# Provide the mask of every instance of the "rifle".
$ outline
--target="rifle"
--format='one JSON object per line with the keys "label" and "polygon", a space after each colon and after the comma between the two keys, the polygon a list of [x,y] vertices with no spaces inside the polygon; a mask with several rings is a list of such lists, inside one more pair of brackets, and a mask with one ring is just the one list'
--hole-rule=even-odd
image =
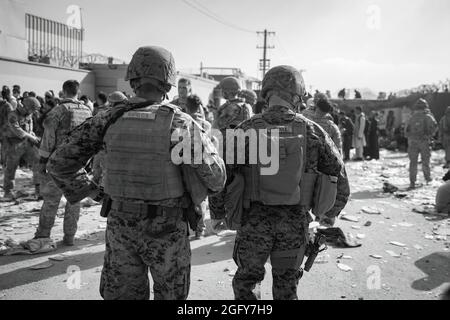
{"label": "rifle", "polygon": [[320,248],[325,242],[326,241],[326,237],[324,235],[320,234],[316,234],[314,241],[315,242],[309,242],[308,247],[307,245],[308,258],[306,262],[305,263],[304,270],[308,272],[311,268],[318,254],[319,253],[327,249],[327,246],[321,249]]}

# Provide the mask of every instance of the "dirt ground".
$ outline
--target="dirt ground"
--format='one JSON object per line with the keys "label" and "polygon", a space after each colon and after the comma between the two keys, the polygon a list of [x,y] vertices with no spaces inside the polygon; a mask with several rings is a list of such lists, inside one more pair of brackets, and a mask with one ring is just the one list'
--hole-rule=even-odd
{"label": "dirt ground", "polygon": [[[433,182],[413,191],[405,191],[408,184],[408,160],[406,154],[383,151],[381,161],[349,162],[347,168],[352,190],[351,198],[334,227],[340,227],[349,237],[353,237],[363,245],[357,248],[329,248],[320,255],[309,273],[305,273],[299,284],[298,293],[300,299],[334,300],[339,299],[397,299],[432,300],[439,299],[442,292],[450,285],[450,259],[449,242],[450,218],[433,212],[434,196],[444,174],[442,151],[433,152],[432,165]],[[99,216],[100,206],[85,200],[74,247],[64,247],[60,243],[55,251],[45,254],[0,256],[0,299],[101,299],[98,291],[101,271],[103,263],[105,219]],[[192,257],[191,285],[189,299],[233,299],[231,282],[236,266],[232,258],[234,234],[222,234],[191,241]],[[0,248],[9,239],[19,242],[32,238],[38,221],[39,210],[43,202],[25,196],[14,202],[0,202]],[[16,182],[19,190],[31,193],[30,170],[18,170]],[[270,265],[266,263],[266,279],[261,284],[262,299],[272,299]],[[62,240],[62,210],[60,210],[52,236],[55,241]],[[395,194],[383,193],[382,188],[385,180],[401,189]],[[34,270],[29,268],[47,261],[53,263],[49,268]],[[423,176],[419,170],[419,182],[423,182]],[[61,261],[48,260],[56,256]]]}

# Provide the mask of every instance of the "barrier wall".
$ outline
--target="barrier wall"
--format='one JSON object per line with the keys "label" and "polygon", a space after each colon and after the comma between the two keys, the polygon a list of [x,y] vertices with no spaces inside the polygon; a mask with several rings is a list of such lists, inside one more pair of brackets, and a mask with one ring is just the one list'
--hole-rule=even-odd
{"label": "barrier wall", "polygon": [[93,72],[84,70],[63,68],[49,65],[0,57],[0,86],[7,85],[11,87],[16,84],[21,86],[22,91],[34,91],[38,95],[44,96],[45,91],[52,89],[57,94],[62,89],[62,85],[64,81],[71,79],[79,81],[81,85],[81,93],[93,97],[95,96],[95,76]]}

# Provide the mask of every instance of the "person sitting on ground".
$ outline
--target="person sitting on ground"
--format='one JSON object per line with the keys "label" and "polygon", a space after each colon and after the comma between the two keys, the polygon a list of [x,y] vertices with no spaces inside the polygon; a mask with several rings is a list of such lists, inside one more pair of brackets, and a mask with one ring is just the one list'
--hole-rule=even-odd
{"label": "person sitting on ground", "polygon": [[450,214],[450,170],[444,175],[443,180],[445,183],[438,188],[436,196],[436,208],[437,212]]}

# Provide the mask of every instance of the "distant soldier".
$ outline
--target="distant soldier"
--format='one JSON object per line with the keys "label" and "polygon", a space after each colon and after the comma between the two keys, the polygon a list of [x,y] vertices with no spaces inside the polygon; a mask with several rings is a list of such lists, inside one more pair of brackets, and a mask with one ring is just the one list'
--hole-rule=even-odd
{"label": "distant soldier", "polygon": [[429,110],[429,106],[427,101],[423,99],[419,99],[413,107],[413,113],[406,126],[405,134],[408,139],[408,153],[410,161],[409,173],[410,177],[410,185],[409,189],[414,189],[416,185],[418,158],[419,154],[421,155],[423,175],[427,183],[432,182],[430,167],[431,149],[430,145],[432,137],[435,135],[437,128],[437,122]]}
{"label": "distant soldier", "polygon": [[240,97],[244,99],[245,102],[249,104],[252,108],[253,109],[258,99],[256,94],[253,90],[243,89],[240,93]]}
{"label": "distant soldier", "polygon": [[343,144],[343,153],[344,161],[349,161],[350,159],[350,151],[352,147],[353,133],[354,129],[354,125],[351,119],[347,116],[345,114],[342,110],[339,114],[340,118],[340,122],[339,127],[340,127]]}
{"label": "distant soldier", "polygon": [[332,106],[326,97],[322,97],[318,99],[316,104],[317,106],[314,114],[309,114],[304,116],[320,125],[328,134],[331,138],[340,152],[342,153],[342,139],[341,134],[337,125],[333,122],[333,118],[330,114],[332,111]]}
{"label": "distant soldier", "polygon": [[[237,127],[247,132],[253,130],[267,130],[266,137],[272,136],[272,131],[278,131],[278,136],[272,138],[278,141],[278,149],[270,152],[279,155],[279,168],[275,174],[269,175],[263,173],[263,167],[267,167],[258,160],[257,164],[252,164],[234,165],[233,172],[243,174],[245,185],[243,195],[244,212],[240,229],[237,232],[233,255],[234,260],[238,267],[232,283],[235,299],[256,299],[255,286],[264,279],[265,264],[269,258],[272,266],[273,285],[272,290],[274,299],[297,299],[297,285],[303,273],[301,266],[309,239],[308,230],[313,194],[322,194],[316,201],[313,209],[319,222],[327,227],[333,225],[335,218],[345,206],[350,193],[349,185],[341,157],[334,143],[320,126],[296,112],[305,94],[305,86],[301,73],[291,66],[278,66],[269,70],[263,78],[261,96],[268,102],[268,108],[264,113],[254,116]],[[314,190],[318,177],[330,188],[328,192]],[[249,159],[248,145],[245,147],[245,159]],[[323,204],[322,208],[315,207]],[[260,139],[257,145],[261,146]]]}
{"label": "distant soldier", "polygon": [[446,108],[445,114],[441,119],[439,123],[439,134],[440,140],[444,148],[445,152],[445,158],[446,164],[445,162],[444,168],[449,168],[450,166],[450,106]]}
{"label": "distant soldier", "polygon": [[[223,96],[226,102],[218,108],[214,117],[214,122],[212,127],[221,131],[223,139],[223,159],[226,159],[226,129],[233,129],[243,121],[249,119],[253,114],[252,108],[249,104],[245,103],[243,99],[238,97],[242,88],[237,78],[233,77],[225,77],[220,83]],[[213,229],[217,231],[226,230],[227,228],[225,220],[226,215],[225,208],[225,204],[226,186],[223,191],[216,195],[209,197],[209,203]],[[232,182],[233,178],[227,170],[227,186]]]}
{"label": "distant soldier", "polygon": [[5,143],[5,158],[6,166],[4,174],[4,182],[3,186],[4,192],[4,198],[14,200],[15,196],[13,192],[15,175],[17,169],[22,158],[25,162],[33,167],[33,182],[35,186],[36,196],[39,196],[39,183],[37,175],[37,160],[38,162],[37,146],[39,143],[39,138],[34,135],[33,128],[33,121],[32,116],[34,112],[40,108],[40,102],[35,98],[26,98],[21,105],[19,103],[14,111],[10,104],[6,105],[7,111],[7,122],[4,127],[4,138],[3,143]]}
{"label": "distant soldier", "polygon": [[[171,53],[160,46],[140,47],[132,57],[125,77],[137,96],[105,112],[96,115],[74,130],[66,142],[59,146],[49,160],[48,170],[70,203],[75,204],[87,196],[100,201],[104,193],[81,170],[93,155],[105,145],[106,155],[106,173],[104,179],[104,190],[108,197],[104,199],[102,211],[108,216],[106,234],[106,249],[100,284],[100,294],[105,299],[148,299],[150,295],[148,271],[152,272],[154,299],[180,300],[188,297],[190,282],[191,255],[187,224],[184,217],[185,210],[190,204],[188,189],[192,192],[190,196],[196,198],[201,192],[198,188],[202,188],[206,192],[218,192],[224,187],[226,177],[224,164],[212,142],[194,120],[176,106],[163,103],[165,96],[175,84],[176,76],[175,62]],[[172,150],[177,156],[181,156],[174,148],[184,141],[177,133],[187,134],[191,141],[187,143],[193,157],[173,160]],[[198,136],[204,150],[203,159],[199,162],[195,161],[194,141]],[[189,179],[189,184],[185,174],[190,172]]]}
{"label": "distant soldier", "polygon": [[109,105],[106,93],[102,92],[100,92],[97,94],[96,107],[94,108],[93,115],[95,115],[99,112],[106,110],[109,106]]}
{"label": "distant soldier", "polygon": [[[45,168],[49,158],[54,151],[62,144],[72,130],[81,124],[88,118],[92,116],[91,109],[76,98],[79,92],[79,83],[75,80],[69,80],[64,83],[62,88],[64,93],[65,99],[57,106],[52,109],[48,114],[44,122],[44,132],[41,144],[39,150],[40,159],[41,185],[41,195],[44,200],[40,213],[39,220],[39,225],[35,234],[35,238],[49,238],[54,224],[58,209],[63,193],[47,173]],[[63,244],[69,246],[74,245],[74,239],[77,229],[77,225],[80,212],[80,202],[73,203],[67,202],[65,208],[63,229],[64,233]]]}
{"label": "distant soldier", "polygon": [[180,78],[177,83],[178,97],[170,103],[180,107],[183,112],[186,112],[186,101],[188,96],[192,94],[192,88],[191,81],[188,79],[184,78]]}

